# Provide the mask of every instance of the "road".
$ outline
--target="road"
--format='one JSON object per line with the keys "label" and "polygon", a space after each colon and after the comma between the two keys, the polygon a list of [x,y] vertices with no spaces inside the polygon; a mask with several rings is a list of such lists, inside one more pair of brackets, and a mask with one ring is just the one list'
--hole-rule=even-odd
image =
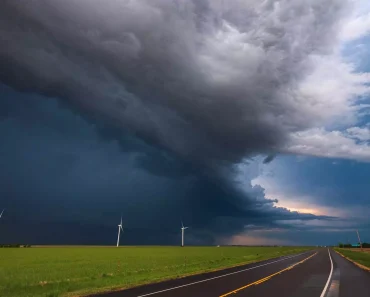
{"label": "road", "polygon": [[96,297],[144,297],[148,296],[159,297],[224,297],[228,296],[239,297],[247,296],[252,297],[270,296],[279,297],[343,297],[370,296],[370,273],[362,270],[333,251],[323,248],[297,255],[277,258],[225,270],[177,279],[116,292],[94,295]]}

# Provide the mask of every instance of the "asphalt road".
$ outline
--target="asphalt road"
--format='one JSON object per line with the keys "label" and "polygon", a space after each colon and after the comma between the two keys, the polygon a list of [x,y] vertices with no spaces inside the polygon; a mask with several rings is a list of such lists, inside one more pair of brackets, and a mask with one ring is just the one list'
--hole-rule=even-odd
{"label": "asphalt road", "polygon": [[277,297],[343,297],[370,296],[370,273],[362,270],[333,251],[326,249],[320,249],[298,255],[273,259],[243,266],[205,274],[138,287],[122,291],[103,294],[93,296],[106,297],[142,297],[146,296],[161,297],[221,297],[232,296],[239,297],[243,296],[256,297],[272,296]]}

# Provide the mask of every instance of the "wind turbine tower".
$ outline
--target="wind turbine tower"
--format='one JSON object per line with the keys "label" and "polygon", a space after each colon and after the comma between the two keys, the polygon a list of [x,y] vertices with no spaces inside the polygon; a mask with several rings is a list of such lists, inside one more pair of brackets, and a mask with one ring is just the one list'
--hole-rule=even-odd
{"label": "wind turbine tower", "polygon": [[362,250],[362,245],[360,237],[358,230],[356,230],[356,231],[358,238],[361,250]]}
{"label": "wind turbine tower", "polygon": [[120,235],[121,229],[123,233],[122,218],[121,216],[121,220],[119,225],[118,226],[118,236],[117,243],[117,247],[119,247]]}
{"label": "wind turbine tower", "polygon": [[182,235],[182,242],[181,246],[184,247],[184,230],[188,228],[189,227],[184,227],[183,222],[181,222],[182,224],[182,229],[181,227]]}

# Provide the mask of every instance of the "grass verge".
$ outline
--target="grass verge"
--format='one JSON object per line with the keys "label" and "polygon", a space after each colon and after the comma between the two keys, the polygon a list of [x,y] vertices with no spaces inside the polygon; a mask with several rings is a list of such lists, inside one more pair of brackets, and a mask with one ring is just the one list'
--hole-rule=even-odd
{"label": "grass verge", "polygon": [[356,251],[340,248],[336,248],[334,249],[345,257],[354,262],[356,263],[354,264],[360,264],[360,267],[366,270],[370,271],[370,254],[366,252],[361,252],[360,250]]}
{"label": "grass verge", "polygon": [[182,248],[178,247],[124,247],[120,248],[94,247],[57,247],[45,248],[24,248],[0,249],[0,296],[5,297],[41,296],[45,297],[86,295],[90,293],[113,290],[120,288],[125,288],[189,275],[267,259],[281,256],[299,253],[309,249],[305,247],[189,247]]}

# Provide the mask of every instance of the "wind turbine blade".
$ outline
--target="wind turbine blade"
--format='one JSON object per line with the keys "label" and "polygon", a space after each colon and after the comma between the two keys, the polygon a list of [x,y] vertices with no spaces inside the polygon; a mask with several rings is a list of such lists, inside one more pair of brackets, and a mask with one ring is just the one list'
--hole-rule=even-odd
{"label": "wind turbine blade", "polygon": [[0,219],[1,218],[3,214],[5,209],[3,209],[0,215]]}
{"label": "wind turbine blade", "polygon": [[184,229],[190,228],[188,227],[184,227]]}
{"label": "wind turbine blade", "polygon": [[183,222],[181,221],[182,228],[184,228]]}

